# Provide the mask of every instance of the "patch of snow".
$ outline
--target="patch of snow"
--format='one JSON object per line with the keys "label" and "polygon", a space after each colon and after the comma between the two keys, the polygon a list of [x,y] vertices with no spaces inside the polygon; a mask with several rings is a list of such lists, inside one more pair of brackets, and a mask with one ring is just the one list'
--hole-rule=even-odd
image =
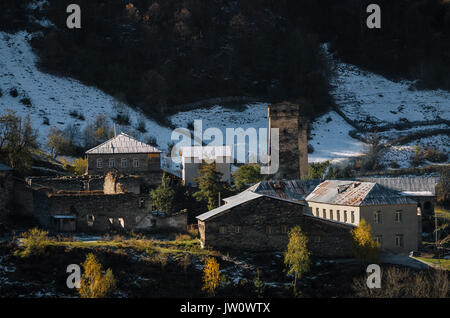
{"label": "patch of snow", "polygon": [[308,142],[314,147],[314,152],[308,155],[309,162],[320,162],[332,159],[336,159],[347,158],[361,155],[364,144],[358,140],[349,136],[349,131],[354,129],[344,119],[335,112],[331,111],[317,119],[312,125],[312,129],[311,133],[312,141]]}

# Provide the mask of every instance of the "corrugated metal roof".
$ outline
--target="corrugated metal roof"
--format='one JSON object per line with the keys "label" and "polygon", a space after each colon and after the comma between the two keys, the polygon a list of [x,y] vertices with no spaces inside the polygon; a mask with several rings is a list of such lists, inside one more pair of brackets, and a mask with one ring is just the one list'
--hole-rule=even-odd
{"label": "corrugated metal roof", "polygon": [[109,154],[132,153],[160,153],[161,151],[156,148],[144,143],[139,141],[132,137],[124,133],[120,133],[120,134],[113,138],[87,151],[86,150],[86,154]]}
{"label": "corrugated metal roof", "polygon": [[263,194],[267,196],[276,197],[287,200],[295,202],[296,201],[304,201],[309,194],[320,184],[320,180],[282,180],[280,181],[263,181],[258,184],[253,191],[260,194]]}
{"label": "corrugated metal roof", "polygon": [[403,192],[416,193],[420,196],[421,195],[430,195],[429,193],[434,196],[435,194],[435,187],[441,178],[437,177],[362,177],[361,180],[368,182],[374,182],[379,184],[390,189]]}
{"label": "corrugated metal roof", "polygon": [[0,164],[0,171],[11,171],[14,170],[10,167],[1,163]]}
{"label": "corrugated metal roof", "polygon": [[335,180],[326,180],[316,187],[314,191],[306,197],[306,201],[330,204],[354,206],[384,205],[393,204],[413,204],[417,203],[404,194],[372,182],[349,181]]}

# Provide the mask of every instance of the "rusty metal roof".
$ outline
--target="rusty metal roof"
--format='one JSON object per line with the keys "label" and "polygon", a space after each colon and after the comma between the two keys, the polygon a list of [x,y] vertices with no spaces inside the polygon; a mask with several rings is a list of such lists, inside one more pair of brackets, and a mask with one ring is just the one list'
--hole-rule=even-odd
{"label": "rusty metal roof", "polygon": [[427,194],[433,196],[435,195],[435,188],[440,179],[439,177],[362,177],[360,180],[368,182],[374,182],[386,187],[390,189],[408,193],[413,193],[426,195]]}
{"label": "rusty metal roof", "polygon": [[390,189],[376,183],[370,182],[354,181],[332,180],[326,180],[320,184],[306,197],[306,201],[330,204],[353,206],[385,205],[394,204],[415,204],[416,202],[411,199],[406,195],[395,190]]}
{"label": "rusty metal roof", "polygon": [[138,153],[160,153],[161,151],[156,148],[144,143],[139,141],[132,137],[124,133],[120,133],[120,134],[113,138],[87,151],[86,150],[86,154],[115,154]]}

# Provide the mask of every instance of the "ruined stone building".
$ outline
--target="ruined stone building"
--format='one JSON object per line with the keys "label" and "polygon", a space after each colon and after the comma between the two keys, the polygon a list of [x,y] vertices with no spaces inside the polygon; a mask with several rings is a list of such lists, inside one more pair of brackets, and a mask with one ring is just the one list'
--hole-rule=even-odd
{"label": "ruined stone building", "polygon": [[134,230],[145,230],[152,231],[164,229],[169,229],[179,231],[185,231],[187,226],[187,213],[178,213],[169,215],[153,211],[151,201],[148,193],[135,193],[127,191],[127,184],[121,181],[129,181],[125,176],[124,180],[118,172],[109,172],[104,178],[102,190],[59,190],[49,187],[44,187],[35,182],[30,184],[25,183],[21,185],[16,192],[16,201],[21,202],[20,210],[25,214],[35,217],[41,226],[55,231],[98,232],[106,232],[113,229]]}
{"label": "ruined stone building", "polygon": [[397,191],[386,188],[378,184],[358,181],[318,180],[284,180],[280,181],[263,181],[235,196],[225,199],[226,204],[203,214],[197,217],[201,239],[205,244],[217,247],[238,248],[253,250],[285,250],[288,239],[288,229],[299,224],[309,238],[309,247],[313,254],[319,256],[337,257],[350,255],[351,241],[350,229],[356,227],[363,218],[371,225],[374,238],[379,242],[383,251],[395,253],[406,253],[417,250],[421,242],[421,229],[420,216],[416,207],[417,203],[407,196]]}
{"label": "ruined stone building", "polygon": [[148,184],[156,184],[160,182],[162,174],[160,160],[161,151],[151,146],[141,142],[123,132],[115,137],[87,151],[86,152],[88,163],[88,175],[104,175],[111,170],[116,170],[124,174],[135,175],[139,175],[146,179]]}
{"label": "ruined stone building", "polygon": [[[269,144],[272,146],[268,149],[272,149],[273,138],[271,128],[279,128],[279,169],[272,179],[306,179],[308,175],[308,152],[307,147],[308,143],[307,138],[308,120],[304,115],[304,110],[301,105],[288,102],[281,102],[283,103],[273,104],[268,106],[269,129]],[[272,154],[268,154],[272,157]]]}
{"label": "ruined stone building", "polygon": [[231,183],[231,173],[232,153],[230,146],[193,146],[191,147],[182,147],[180,150],[180,154],[182,158],[182,178],[183,184],[194,187],[198,186],[195,180],[199,175],[199,170],[204,163],[212,163],[215,165],[215,169],[222,174],[221,182]]}

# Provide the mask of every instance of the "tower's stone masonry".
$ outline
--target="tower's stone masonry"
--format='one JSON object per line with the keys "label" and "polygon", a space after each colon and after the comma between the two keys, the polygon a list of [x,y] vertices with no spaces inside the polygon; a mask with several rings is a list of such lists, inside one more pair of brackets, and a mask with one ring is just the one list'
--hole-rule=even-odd
{"label": "tower's stone masonry", "polygon": [[[279,128],[279,170],[273,177],[277,179],[303,179],[307,178],[308,172],[307,131],[308,127],[308,121],[306,117],[302,116],[302,110],[300,105],[287,102],[281,102],[281,103],[270,105],[268,107],[269,129],[274,128]],[[269,141],[271,144],[272,140],[270,135]]]}

